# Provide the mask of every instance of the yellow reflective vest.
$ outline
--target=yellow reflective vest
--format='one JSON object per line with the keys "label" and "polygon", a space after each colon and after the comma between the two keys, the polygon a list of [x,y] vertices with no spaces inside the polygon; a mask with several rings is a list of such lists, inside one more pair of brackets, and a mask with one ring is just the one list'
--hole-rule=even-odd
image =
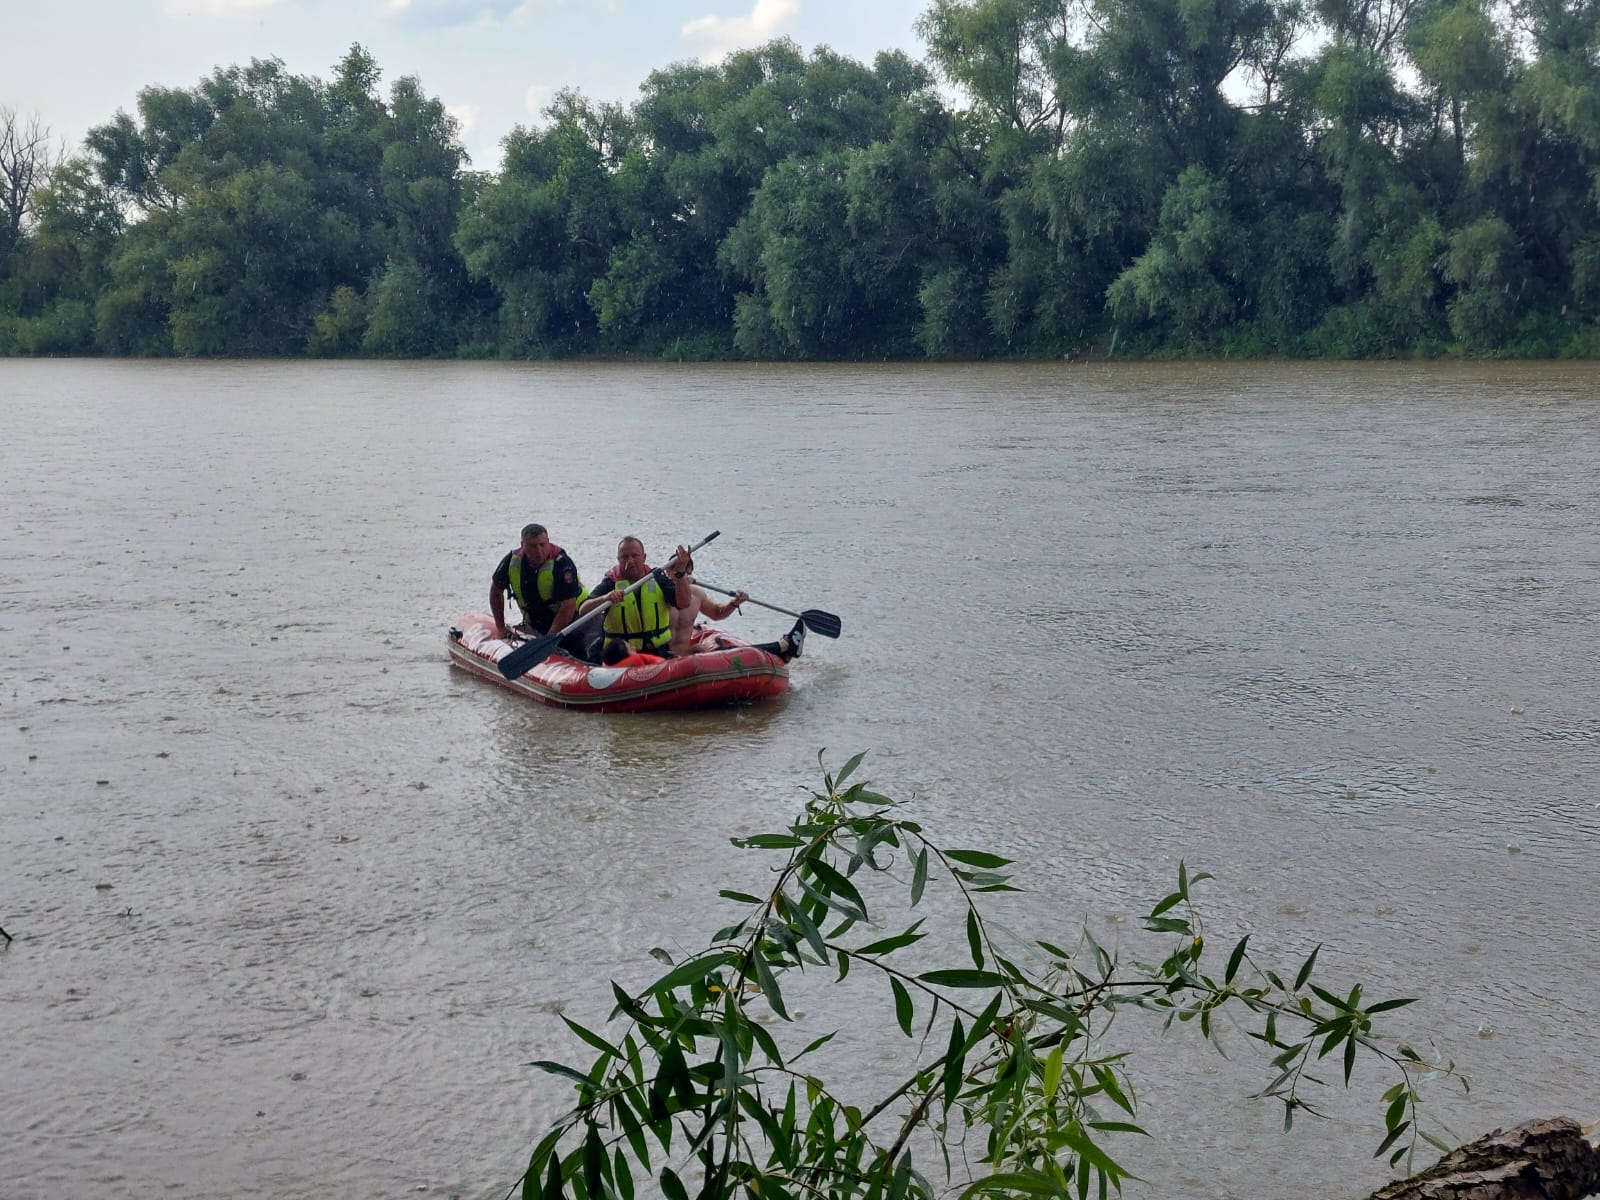
{"label": "yellow reflective vest", "polygon": [[[553,602],[555,567],[559,557],[543,564],[533,573],[533,590],[531,596],[525,589],[526,581],[523,573],[524,559],[520,553],[512,553],[508,567],[508,575],[511,592],[523,614],[532,625],[547,631],[554,617],[558,606]],[[578,579],[580,592],[574,601],[579,607],[590,593],[582,585]]]}
{"label": "yellow reflective vest", "polygon": [[[670,643],[669,609],[659,579],[653,574],[620,601],[609,606],[603,623],[606,637],[626,639],[636,651],[653,652],[666,647]],[[626,580],[616,580],[614,585],[618,590],[630,586]]]}

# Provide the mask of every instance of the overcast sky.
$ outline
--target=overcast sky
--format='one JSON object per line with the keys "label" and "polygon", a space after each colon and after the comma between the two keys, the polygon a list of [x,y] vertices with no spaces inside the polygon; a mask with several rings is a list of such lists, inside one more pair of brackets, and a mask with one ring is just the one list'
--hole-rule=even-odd
{"label": "overcast sky", "polygon": [[190,88],[216,68],[277,56],[294,73],[327,79],[353,42],[367,47],[383,71],[383,90],[400,75],[416,75],[427,95],[438,96],[463,124],[463,139],[476,168],[498,167],[498,143],[516,124],[540,124],[539,110],[560,87],[574,87],[593,99],[632,102],[649,71],[683,60],[715,61],[728,51],[787,36],[808,53],[821,44],[869,65],[879,50],[900,49],[920,59],[923,49],[912,28],[929,0],[318,0],[0,0],[0,106],[38,117],[74,149],[89,128],[109,120],[119,108],[134,114],[138,90],[149,85]]}

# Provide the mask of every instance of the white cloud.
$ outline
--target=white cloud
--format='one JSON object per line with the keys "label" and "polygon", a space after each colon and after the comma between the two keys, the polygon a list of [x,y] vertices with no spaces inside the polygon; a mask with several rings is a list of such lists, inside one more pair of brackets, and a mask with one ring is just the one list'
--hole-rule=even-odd
{"label": "white cloud", "polygon": [[521,15],[529,5],[529,0],[389,0],[388,6],[392,17],[407,26],[417,28],[440,28],[460,26],[488,26]]}
{"label": "white cloud", "polygon": [[528,115],[537,117],[553,97],[555,89],[551,85],[536,84],[527,88],[524,98],[524,105]]}
{"label": "white cloud", "polygon": [[748,15],[728,17],[709,15],[696,18],[685,23],[680,30],[684,39],[701,45],[700,56],[703,62],[713,62],[733,51],[765,43],[786,33],[800,12],[800,0],[756,0]]}
{"label": "white cloud", "polygon": [[460,135],[464,137],[472,132],[477,126],[481,108],[476,104],[445,105],[446,113],[457,121]]}
{"label": "white cloud", "polygon": [[189,16],[197,13],[210,14],[223,14],[253,11],[276,6],[282,0],[164,0],[163,9],[169,16]]}

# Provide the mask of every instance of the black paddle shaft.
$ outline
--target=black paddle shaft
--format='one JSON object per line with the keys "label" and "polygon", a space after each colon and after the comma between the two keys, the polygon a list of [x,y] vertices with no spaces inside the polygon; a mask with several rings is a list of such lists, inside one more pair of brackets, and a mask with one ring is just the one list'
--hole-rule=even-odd
{"label": "black paddle shaft", "polygon": [[[802,612],[797,612],[747,596],[746,600],[750,603],[797,618],[802,621],[807,629],[827,638],[838,638],[842,631],[842,620],[836,615],[822,610],[808,609]],[[727,596],[736,595],[734,591],[705,581],[696,579],[697,585]]]}

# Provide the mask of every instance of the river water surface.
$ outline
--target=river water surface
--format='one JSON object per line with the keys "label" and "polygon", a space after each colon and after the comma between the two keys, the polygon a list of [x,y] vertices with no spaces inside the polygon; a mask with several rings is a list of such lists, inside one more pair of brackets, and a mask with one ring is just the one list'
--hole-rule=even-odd
{"label": "river water surface", "polygon": [[[1421,998],[1399,1028],[1472,1074],[1472,1095],[1429,1089],[1459,1138],[1545,1114],[1600,1118],[1600,669],[1600,389],[1590,366],[732,367],[14,362],[0,365],[0,918],[16,941],[0,952],[0,1193],[7,1197],[502,1197],[567,1091],[528,1062],[588,1057],[558,1019],[603,1020],[612,977],[634,986],[652,975],[651,945],[693,950],[728,916],[717,888],[760,889],[766,864],[727,838],[784,825],[827,762],[868,750],[864,773],[943,841],[1012,856],[1029,891],[1000,909],[1018,933],[1070,942],[1082,921],[1115,943],[1186,864],[1217,876],[1200,891],[1213,942],[1242,936],[1289,971],[1318,943],[1330,981]],[[444,634],[456,613],[485,608],[490,570],[528,520],[542,521],[594,582],[621,533],[639,533],[655,555],[720,528],[699,572],[782,606],[838,612],[845,636],[810,640],[787,697],[760,707],[682,716],[606,717],[549,710],[448,668]],[[1186,1037],[1143,1035],[1135,1073],[1152,1137],[1128,1148],[1137,1196],[1358,1197],[1380,1183],[1381,1075],[1358,1072],[1351,1099],[1281,1135],[1281,1109],[1246,1097],[1265,1077],[1241,1038],[1224,1061]],[[862,1093],[892,1076],[884,1042],[840,1064]],[[762,640],[789,621],[753,606],[727,627]]]}

